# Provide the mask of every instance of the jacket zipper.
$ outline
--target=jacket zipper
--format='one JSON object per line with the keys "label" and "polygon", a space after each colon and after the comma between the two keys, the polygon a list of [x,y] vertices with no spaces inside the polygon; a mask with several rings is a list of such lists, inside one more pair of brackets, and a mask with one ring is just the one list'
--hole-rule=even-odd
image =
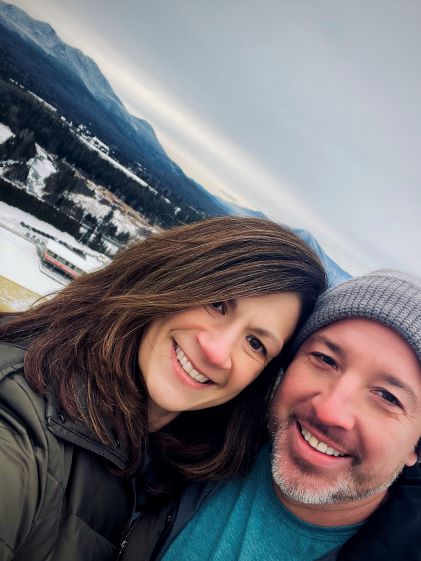
{"label": "jacket zipper", "polygon": [[[149,561],[152,561],[156,558],[157,554],[160,554],[161,544],[164,542],[170,531],[175,517],[174,509],[166,515],[165,523],[160,535],[154,547],[152,552],[149,558],[148,556]],[[141,513],[138,518],[132,522],[120,545],[120,548],[117,555],[115,561],[120,561],[123,555],[129,541],[130,536],[136,524],[142,516]]]}
{"label": "jacket zipper", "polygon": [[115,561],[119,561],[121,558],[128,543],[128,539],[136,521],[140,518],[139,517],[134,520],[133,519],[135,513],[136,507],[136,481],[135,477],[131,477],[131,481],[133,492],[133,503],[130,520],[125,530],[122,535],[123,535],[123,539],[121,541],[119,549]]}
{"label": "jacket zipper", "polygon": [[175,521],[176,515],[178,509],[176,505],[171,511],[167,514],[164,527],[157,541],[150,557],[149,561],[159,561],[162,557],[162,547],[171,532],[173,525]]}

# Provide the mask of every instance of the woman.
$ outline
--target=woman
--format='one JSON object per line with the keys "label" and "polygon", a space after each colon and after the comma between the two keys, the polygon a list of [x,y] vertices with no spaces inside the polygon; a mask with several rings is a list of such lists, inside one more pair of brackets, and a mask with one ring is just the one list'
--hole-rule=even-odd
{"label": "woman", "polygon": [[[126,249],[103,269],[78,278],[56,296],[23,313],[3,321],[0,327],[0,450],[0,560],[110,560],[134,512],[134,475],[147,463],[156,467],[156,478],[164,472],[169,493],[185,478],[200,480],[229,478],[246,471],[254,459],[263,434],[265,406],[279,366],[278,354],[300,320],[308,313],[319,293],[325,288],[325,273],[316,255],[291,231],[268,221],[250,218],[222,217],[176,228],[151,237]],[[163,493],[162,484],[151,481],[149,487]]]}

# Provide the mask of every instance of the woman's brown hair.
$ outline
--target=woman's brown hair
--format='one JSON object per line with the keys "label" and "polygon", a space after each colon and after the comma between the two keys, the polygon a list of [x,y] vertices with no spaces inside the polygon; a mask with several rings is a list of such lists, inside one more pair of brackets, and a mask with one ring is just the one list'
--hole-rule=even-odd
{"label": "woman's brown hair", "polygon": [[166,431],[148,435],[148,405],[147,392],[137,366],[137,351],[145,331],[155,319],[192,307],[248,296],[256,296],[280,292],[295,292],[302,302],[302,317],[309,312],[326,283],[325,272],[316,254],[289,229],[267,220],[241,217],[218,217],[164,231],[132,245],[120,253],[103,269],[79,277],[51,299],[44,300],[28,311],[17,314],[9,321],[0,325],[0,340],[28,340],[28,350],[25,357],[25,375],[34,390],[44,395],[53,388],[63,409],[74,419],[84,422],[103,444],[110,442],[110,427],[113,434],[128,448],[130,460],[124,474],[132,471],[139,465],[147,445],[151,455],[158,455],[186,477],[219,479],[233,476],[247,468],[255,457],[264,427],[265,410],[278,366],[271,363],[252,385],[227,404],[207,410],[181,414]]}

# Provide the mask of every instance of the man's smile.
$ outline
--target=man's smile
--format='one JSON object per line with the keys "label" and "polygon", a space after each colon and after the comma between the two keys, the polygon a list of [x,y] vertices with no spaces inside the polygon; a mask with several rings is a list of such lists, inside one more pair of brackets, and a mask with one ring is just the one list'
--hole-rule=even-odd
{"label": "man's smile", "polygon": [[329,470],[349,463],[353,456],[345,452],[343,447],[340,448],[334,441],[327,436],[323,436],[321,429],[312,428],[311,422],[295,419],[289,424],[292,437],[291,444],[292,446],[291,451],[299,464],[310,466],[318,471],[325,468]]}
{"label": "man's smile", "polygon": [[318,451],[330,456],[343,457],[347,454],[342,453],[320,440],[319,440],[306,429],[300,426],[301,433],[306,441],[307,441],[309,445]]}

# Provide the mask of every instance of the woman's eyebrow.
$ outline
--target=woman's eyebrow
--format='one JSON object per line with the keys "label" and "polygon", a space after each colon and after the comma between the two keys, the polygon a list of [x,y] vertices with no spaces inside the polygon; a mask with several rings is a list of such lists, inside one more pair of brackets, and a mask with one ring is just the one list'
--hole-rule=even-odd
{"label": "woman's eyebrow", "polygon": [[253,332],[263,337],[269,338],[274,344],[278,346],[282,346],[282,342],[275,334],[268,330],[263,328],[257,327],[252,327]]}

